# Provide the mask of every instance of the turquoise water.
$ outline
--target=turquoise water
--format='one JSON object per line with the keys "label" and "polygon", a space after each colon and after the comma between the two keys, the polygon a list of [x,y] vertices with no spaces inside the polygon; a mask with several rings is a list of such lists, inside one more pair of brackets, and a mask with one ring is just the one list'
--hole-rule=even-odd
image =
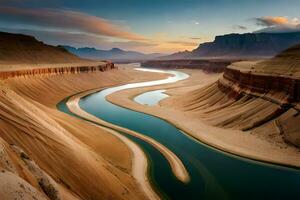
{"label": "turquoise water", "polygon": [[154,91],[146,92],[135,97],[134,100],[136,102],[143,105],[153,106],[158,104],[161,100],[166,98],[169,97],[168,95],[164,93],[167,90],[156,90]]}
{"label": "turquoise water", "polygon": [[[120,90],[120,87],[115,87],[92,94],[81,99],[80,104],[81,108],[90,113],[106,121],[135,131],[153,138],[168,148],[180,158],[189,172],[191,179],[190,183],[184,184],[175,178],[166,159],[155,149],[147,143],[132,136],[127,136],[139,145],[147,154],[150,161],[150,171],[149,175],[152,181],[154,188],[161,192],[162,197],[166,199],[185,199],[189,200],[196,199],[299,199],[300,191],[300,170],[261,163],[224,153],[207,146],[195,140],[184,134],[173,125],[159,118],[146,114],[130,110],[113,104],[105,100],[105,96],[113,92]],[[69,112],[65,105],[65,101],[62,101],[57,107],[65,112]],[[131,88],[134,84],[128,84]],[[123,90],[127,86],[121,86]]]}

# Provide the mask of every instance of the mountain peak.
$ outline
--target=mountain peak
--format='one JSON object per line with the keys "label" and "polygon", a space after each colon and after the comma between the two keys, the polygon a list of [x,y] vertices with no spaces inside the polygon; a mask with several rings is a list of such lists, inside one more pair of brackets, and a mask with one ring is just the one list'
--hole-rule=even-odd
{"label": "mountain peak", "polygon": [[112,48],[111,51],[115,53],[121,52],[120,53],[125,51],[121,50],[123,49],[117,48]]}

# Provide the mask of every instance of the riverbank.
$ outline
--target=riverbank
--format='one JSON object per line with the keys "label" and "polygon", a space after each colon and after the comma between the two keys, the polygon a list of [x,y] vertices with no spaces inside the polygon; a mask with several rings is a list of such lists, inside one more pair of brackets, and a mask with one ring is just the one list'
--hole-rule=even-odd
{"label": "riverbank", "polygon": [[[19,76],[5,79],[1,83],[1,127],[0,136],[6,143],[15,145],[23,151],[44,171],[47,177],[51,177],[51,186],[61,199],[88,199],[92,198],[103,199],[150,199],[151,195],[144,191],[139,181],[135,179],[133,173],[136,173],[136,162],[133,157],[143,157],[140,149],[133,145],[125,142],[111,131],[63,113],[57,110],[56,104],[66,97],[77,93],[95,88],[104,88],[119,84],[165,78],[167,75],[146,73],[128,69],[113,69],[105,72],[97,71],[86,73],[65,73]],[[36,179],[19,171],[13,171],[0,161],[0,168],[13,172],[16,180],[22,179],[26,181],[43,194],[43,190]],[[137,164],[146,166],[145,157],[140,159]],[[20,188],[15,187],[12,192]]]}
{"label": "riverbank", "polygon": [[[151,199],[160,199],[157,195],[152,189],[147,176],[147,172],[148,164],[146,156],[142,150],[136,144],[126,137],[113,130],[116,130],[128,133],[131,131],[116,126],[102,120],[86,112],[80,108],[79,104],[80,98],[81,98],[91,93],[97,92],[99,89],[87,91],[75,95],[68,99],[66,105],[71,112],[76,115],[80,117],[93,122],[96,124],[106,126],[101,128],[108,131],[118,138],[123,142],[131,149],[132,154],[132,172],[133,176],[138,182],[141,186],[146,195]],[[110,127],[113,129],[105,128],[105,127]],[[135,135],[135,133],[132,134]]]}
{"label": "riverbank", "polygon": [[[187,80],[173,84],[169,84],[164,86],[158,86],[133,89],[118,92],[108,96],[108,100],[118,105],[142,112],[151,114],[164,119],[170,122],[190,135],[204,143],[229,153],[265,162],[280,164],[293,167],[300,167],[300,154],[298,149],[281,141],[274,141],[272,143],[265,133],[260,134],[256,132],[247,131],[245,132],[238,130],[230,129],[226,129],[210,125],[207,121],[195,116],[192,112],[186,112],[181,109],[178,109],[178,105],[174,100],[175,98],[201,87],[214,82],[220,78],[221,74],[217,75],[217,74],[212,75],[206,74],[198,70],[184,70],[185,72],[190,74],[192,76]],[[145,92],[160,89],[167,89],[167,93],[172,96],[160,102],[160,106],[144,106],[137,103],[132,100],[135,96]]]}
{"label": "riverbank", "polygon": [[[169,162],[176,177],[181,181],[185,183],[187,183],[188,182],[190,178],[187,171],[182,163],[178,157],[172,152],[161,144],[155,140],[142,134],[133,131],[125,128],[120,127],[116,125],[111,124],[96,117],[83,110],[79,105],[79,103],[80,99],[90,94],[92,94],[98,91],[97,89],[95,90],[88,91],[81,93],[77,94],[71,97],[66,103],[67,106],[70,111],[75,114],[81,117],[99,124],[112,128],[112,129],[121,131],[134,136],[150,144],[162,153],[166,158]],[[131,84],[132,87],[135,84]],[[145,175],[143,176],[146,176],[146,172],[145,170]]]}
{"label": "riverbank", "polygon": [[[96,124],[102,125],[110,128],[114,130],[120,131],[138,138],[150,144],[164,155],[170,164],[174,174],[177,178],[183,182],[187,183],[190,178],[188,173],[184,166],[178,157],[168,149],[153,139],[139,133],[111,124],[96,117],[88,113],[79,107],[79,100],[87,95],[92,94],[98,91],[99,89],[88,91],[81,93],[77,94],[71,97],[66,103],[67,106],[70,112],[85,119],[93,122]],[[148,178],[148,165],[146,157],[143,151],[137,145],[127,138],[116,132],[113,134],[118,137],[132,149],[133,157],[132,155],[133,162],[133,166],[132,173],[135,179],[141,184],[144,191],[150,199],[160,199],[150,185]]]}

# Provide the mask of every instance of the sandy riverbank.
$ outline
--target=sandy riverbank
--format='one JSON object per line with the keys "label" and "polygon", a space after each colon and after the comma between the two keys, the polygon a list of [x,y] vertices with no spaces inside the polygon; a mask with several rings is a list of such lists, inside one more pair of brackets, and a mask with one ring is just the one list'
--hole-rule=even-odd
{"label": "sandy riverbank", "polygon": [[[113,130],[108,128],[102,127],[102,129],[108,131],[112,134],[118,138],[127,145],[130,149],[132,153],[132,163],[131,172],[133,176],[141,186],[141,188],[149,199],[159,199],[156,193],[152,190],[151,186],[147,177],[147,170],[148,164],[146,156],[142,150],[133,142],[129,139],[124,136]],[[96,126],[98,124],[104,125],[104,126],[117,129],[121,131],[128,132],[125,129],[119,128],[100,119],[82,110],[79,106],[79,99],[91,93],[98,91],[98,89],[85,92],[73,96],[68,100],[67,105],[68,109],[73,113],[85,119],[95,122]]]}
{"label": "sandy riverbank", "polygon": [[[145,141],[146,142],[150,144],[164,155],[169,162],[171,166],[173,172],[176,177],[181,181],[185,183],[189,181],[190,178],[188,173],[180,159],[172,152],[167,148],[155,140],[151,138],[136,132],[132,131],[128,129],[117,126],[106,122],[86,112],[80,108],[79,103],[80,98],[81,98],[89,94],[91,94],[95,92],[96,91],[91,91],[85,92],[75,95],[68,100],[67,105],[71,112],[86,119],[90,120],[96,123],[107,126],[116,130],[118,130],[134,136]],[[139,175],[143,173],[143,178],[146,186],[147,178],[147,172],[146,170],[140,167],[139,171],[140,171]],[[150,188],[150,186],[147,187]]]}
{"label": "sandy riverbank", "polygon": [[[158,86],[134,89],[127,90],[118,92],[108,96],[108,100],[116,104],[135,110],[151,114],[159,117],[171,122],[188,134],[202,142],[227,152],[262,161],[281,164],[296,167],[300,167],[300,154],[298,149],[292,146],[286,144],[280,140],[271,141],[270,137],[274,137],[273,135],[269,135],[264,131],[267,129],[259,129],[253,132],[249,131],[244,132],[237,129],[227,129],[214,126],[209,120],[202,118],[193,111],[184,111],[178,104],[178,97],[185,99],[184,95],[215,81],[221,76],[216,74],[212,75],[206,74],[198,70],[183,70],[191,75],[189,79],[173,84],[169,84],[165,86]],[[158,89],[167,89],[167,93],[172,97],[163,100],[159,106],[143,106],[131,100],[137,95],[147,91],[156,90]],[[277,132],[271,129],[275,126],[268,125],[271,133]],[[227,114],[223,113],[225,117]]]}
{"label": "sandy riverbank", "polygon": [[[96,88],[110,87],[117,84],[124,84],[131,82],[143,81],[163,78],[167,75],[155,74],[144,75],[145,73],[132,70],[125,70],[121,69],[101,72],[70,74],[24,76],[7,79],[1,82],[0,115],[1,119],[0,123],[1,127],[0,135],[6,145],[2,148],[9,152],[9,145],[13,144],[26,153],[30,159],[36,163],[37,168],[42,170],[44,175],[51,184],[47,185],[62,199],[146,199],[151,198],[143,189],[133,172],[136,172],[133,156],[139,157],[143,155],[134,146],[114,135],[111,131],[65,114],[56,109],[56,104],[66,97],[76,93]],[[21,179],[26,181],[34,187],[42,196],[46,193],[38,182],[44,180],[28,171],[26,163],[22,170],[19,163],[25,162],[24,155],[16,156],[11,154],[3,157],[3,163],[0,158],[0,168],[13,173],[13,182]],[[11,193],[26,194],[25,190],[19,187],[13,188]],[[19,170],[13,170],[4,163],[12,159],[11,166],[15,166]]]}

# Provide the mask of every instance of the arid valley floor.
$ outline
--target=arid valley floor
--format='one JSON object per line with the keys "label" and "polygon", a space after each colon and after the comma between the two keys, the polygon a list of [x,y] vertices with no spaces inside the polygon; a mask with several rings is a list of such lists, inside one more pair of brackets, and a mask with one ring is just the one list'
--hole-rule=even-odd
{"label": "arid valley floor", "polygon": [[[204,1],[173,1],[144,3],[128,0],[126,6],[123,1],[96,2],[88,1],[82,7],[82,2],[54,1],[50,3],[29,0],[8,2],[4,0],[0,4],[0,200],[144,200],[148,199],[195,200],[201,199],[210,200],[297,199],[300,195],[300,22],[297,17],[269,16],[258,17],[258,4],[265,9],[261,2],[244,4],[217,0],[222,6],[211,11],[211,3]],[[191,16],[199,17],[201,12],[214,16],[206,17],[208,22],[195,20]],[[272,9],[273,2],[267,4],[271,14],[285,9]],[[237,5],[241,5],[241,13],[237,13]]]}

